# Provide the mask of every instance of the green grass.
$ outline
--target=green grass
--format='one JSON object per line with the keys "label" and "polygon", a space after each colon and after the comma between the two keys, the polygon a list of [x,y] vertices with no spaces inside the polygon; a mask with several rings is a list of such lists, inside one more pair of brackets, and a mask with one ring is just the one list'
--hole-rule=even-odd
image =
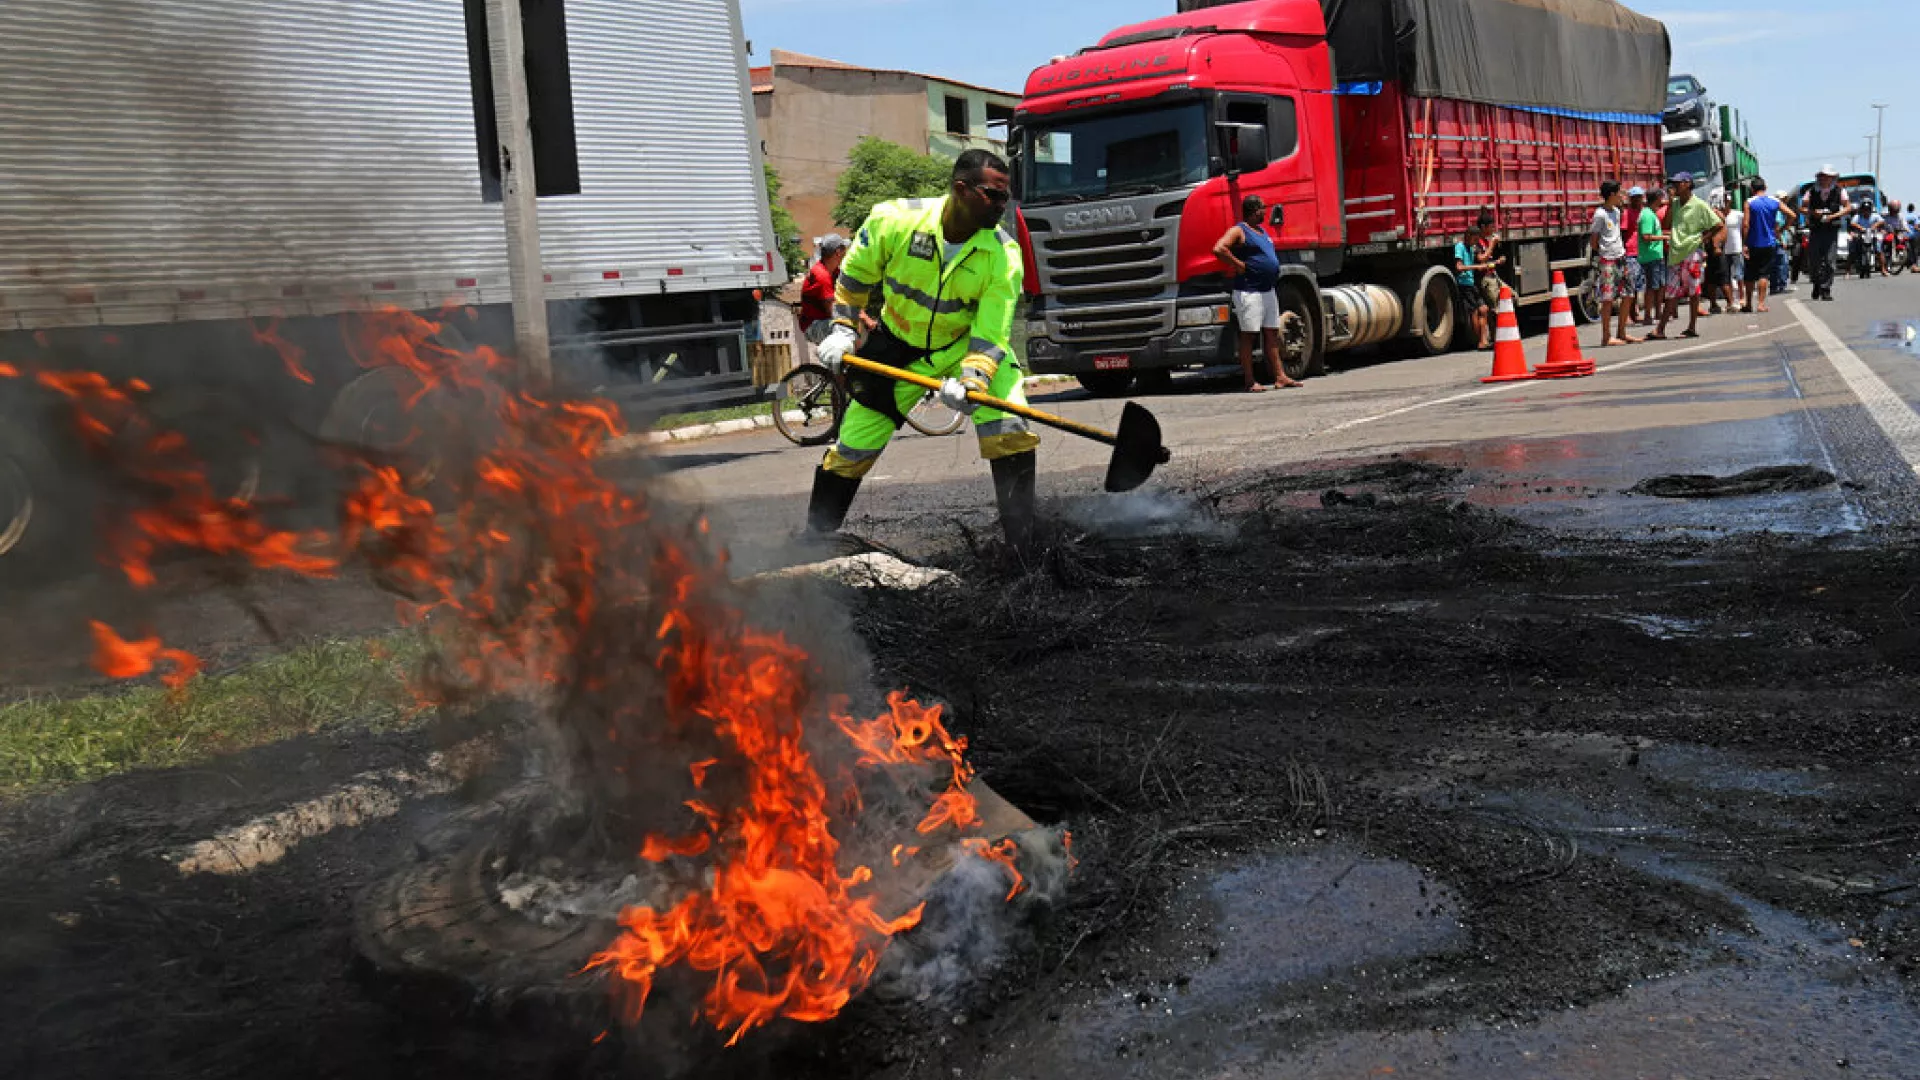
{"label": "green grass", "polygon": [[707,410],[662,415],[653,420],[650,426],[652,430],[668,430],[734,419],[749,418],[769,415],[770,403],[765,399],[748,404]]}
{"label": "green grass", "polygon": [[295,649],[224,674],[199,677],[178,693],[150,686],[71,699],[31,699],[0,706],[0,799],[138,769],[176,767],[302,735],[331,730],[383,730],[406,725],[414,719],[414,699],[404,682],[425,651],[417,635],[403,634],[372,640],[326,642]]}

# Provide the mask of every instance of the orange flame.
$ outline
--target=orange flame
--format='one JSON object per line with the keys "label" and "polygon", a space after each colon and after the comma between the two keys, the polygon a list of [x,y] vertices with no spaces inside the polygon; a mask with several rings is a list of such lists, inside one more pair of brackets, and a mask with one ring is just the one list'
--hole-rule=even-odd
{"label": "orange flame", "polygon": [[151,672],[158,662],[168,662],[172,669],[162,676],[162,682],[170,688],[180,689],[200,671],[199,660],[191,654],[177,649],[164,648],[159,638],[153,637],[130,642],[123,639],[109,626],[99,621],[91,621],[90,625],[95,644],[93,663],[97,669],[111,678],[124,679],[138,678]]}
{"label": "orange flame", "polygon": [[[586,967],[608,973],[630,1020],[638,1020],[663,969],[680,965],[710,977],[700,1013],[733,1042],[777,1018],[819,1022],[834,1016],[871,980],[889,938],[919,923],[920,907],[892,917],[880,910],[870,866],[842,867],[840,824],[861,802],[849,775],[830,790],[815,757],[820,750],[850,741],[858,767],[934,774],[942,786],[917,826],[922,834],[978,828],[965,741],[946,730],[941,710],[892,693],[885,713],[862,721],[815,702],[813,660],[794,643],[751,627],[732,603],[725,559],[652,525],[647,496],[614,484],[596,469],[601,445],[624,430],[618,410],[606,402],[556,400],[518,385],[509,359],[486,347],[462,351],[445,345],[439,322],[395,309],[356,319],[351,345],[362,366],[390,368],[420,423],[449,419],[481,446],[433,480],[453,493],[450,514],[420,489],[427,480],[390,460],[356,460],[337,537],[273,530],[250,504],[217,498],[185,439],[148,424],[135,397],[143,388],[88,373],[39,374],[41,385],[70,399],[83,440],[156,495],[109,537],[116,563],[137,587],[153,582],[152,560],[168,548],[194,549],[296,574],[325,575],[350,556],[366,560],[385,584],[408,597],[407,618],[432,621],[447,679],[420,687],[423,707],[451,693],[541,695],[557,687],[616,698],[615,713],[573,733],[613,761],[606,771],[624,775],[628,755],[656,752],[622,735],[620,708],[647,709],[647,721],[688,747],[687,776],[701,796],[683,803],[693,828],[644,836],[633,855],[643,861],[704,860],[703,887],[664,911],[639,906],[620,914],[621,934]],[[168,662],[168,680],[189,678],[197,662],[153,639],[127,642],[96,622],[96,661],[115,677],[135,677]],[[970,837],[965,850],[1003,865],[1013,877],[1009,899],[1024,888],[1011,845]],[[655,673],[657,700],[630,706],[617,678],[637,668]],[[269,323],[255,338],[279,351],[292,377],[306,382],[299,352]],[[611,639],[608,626],[628,626],[644,610],[653,638]],[[397,446],[432,444],[423,429]],[[319,554],[318,539],[337,541],[339,554]],[[636,535],[653,542],[634,558]]]}

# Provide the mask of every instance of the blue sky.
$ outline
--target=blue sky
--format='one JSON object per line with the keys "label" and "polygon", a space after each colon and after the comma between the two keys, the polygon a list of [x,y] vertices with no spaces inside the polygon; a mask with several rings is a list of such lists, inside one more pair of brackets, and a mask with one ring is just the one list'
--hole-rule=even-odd
{"label": "blue sky", "polygon": [[[1807,178],[1825,161],[1847,171],[1851,154],[1866,168],[1867,135],[1876,130],[1872,102],[1886,103],[1884,181],[1888,193],[1905,201],[1920,197],[1920,95],[1901,95],[1898,87],[1915,85],[1911,55],[1920,9],[1902,0],[1841,0],[1830,5],[1780,2],[1751,7],[1659,5],[1642,1],[1628,5],[1666,22],[1674,47],[1673,71],[1696,74],[1720,102],[1740,107],[1753,134],[1762,169],[1777,186]],[[745,25],[758,64],[776,47],[869,66],[916,70],[1018,92],[1032,67],[1091,43],[1112,27],[1170,14],[1175,0],[1030,0],[1026,3],[959,3],[941,0],[742,0]]]}

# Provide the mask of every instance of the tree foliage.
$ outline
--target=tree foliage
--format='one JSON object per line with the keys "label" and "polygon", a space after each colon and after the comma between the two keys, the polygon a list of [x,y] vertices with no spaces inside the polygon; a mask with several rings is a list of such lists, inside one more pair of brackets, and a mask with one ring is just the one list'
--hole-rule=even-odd
{"label": "tree foliage", "polygon": [[779,198],[783,183],[777,171],[770,163],[764,166],[766,188],[772,229],[780,255],[786,265],[786,269],[790,277],[798,275],[806,265],[806,255],[799,239],[799,228],[792,214],[781,203]]}
{"label": "tree foliage", "polygon": [[832,217],[838,227],[849,230],[860,228],[876,203],[900,198],[943,195],[949,185],[953,161],[918,152],[871,135],[860,140],[849,153],[849,167],[839,180]]}

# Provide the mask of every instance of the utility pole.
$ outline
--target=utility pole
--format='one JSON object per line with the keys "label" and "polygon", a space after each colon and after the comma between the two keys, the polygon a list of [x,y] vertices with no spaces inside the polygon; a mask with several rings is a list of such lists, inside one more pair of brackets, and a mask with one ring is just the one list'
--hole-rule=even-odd
{"label": "utility pole", "polygon": [[500,158],[502,202],[506,236],[516,350],[532,380],[543,385],[551,381],[552,371],[537,204],[523,26],[520,0],[487,0],[486,6]]}
{"label": "utility pole", "polygon": [[1877,123],[1874,145],[1873,170],[1876,180],[1876,184],[1880,183],[1880,178],[1882,163],[1882,151],[1884,127],[1884,111],[1888,106],[1884,104],[1873,104],[1872,108],[1876,109]]}

